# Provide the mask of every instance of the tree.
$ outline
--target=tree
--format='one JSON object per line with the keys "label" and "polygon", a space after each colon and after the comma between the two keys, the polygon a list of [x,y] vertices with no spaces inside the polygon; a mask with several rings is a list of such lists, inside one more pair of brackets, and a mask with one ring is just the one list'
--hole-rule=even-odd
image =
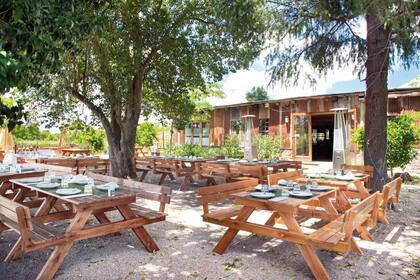
{"label": "tree", "polygon": [[151,147],[157,139],[157,129],[153,123],[146,121],[144,122],[143,122],[137,127],[136,144],[140,146],[141,147]]}
{"label": "tree", "polygon": [[408,87],[420,87],[420,75],[418,76],[414,79],[409,82]]}
{"label": "tree", "polygon": [[173,0],[161,1],[114,1],[111,8],[104,12],[104,21],[100,28],[93,30],[85,40],[80,42],[81,53],[67,52],[63,59],[65,63],[60,74],[52,77],[48,86],[41,92],[49,97],[69,95],[86,105],[102,124],[108,140],[112,174],[118,177],[136,177],[133,159],[137,125],[143,106],[152,103],[176,103],[185,100],[184,96],[192,86],[204,90],[209,83],[219,81],[227,72],[240,68],[247,67],[260,51],[263,40],[264,21],[261,19],[265,12],[261,5],[261,1],[219,1],[213,0],[177,1]]}
{"label": "tree", "polygon": [[23,0],[16,1],[12,0],[3,0],[0,4],[0,93],[4,93],[11,88],[16,87],[24,88],[37,86],[48,75],[56,73],[60,67],[60,54],[67,50],[77,51],[77,41],[101,22],[100,10],[108,6],[106,1],[97,0],[93,1],[76,0],[70,1],[53,0],[45,1]]}
{"label": "tree", "polygon": [[[268,63],[275,65],[271,68],[272,79],[281,81],[287,84],[290,80],[296,83],[302,73],[303,61],[308,62],[319,73],[324,73],[329,70],[346,65],[355,64],[355,69],[361,76],[364,72],[366,84],[365,106],[375,110],[368,110],[365,119],[365,135],[366,143],[364,151],[365,165],[372,165],[374,169],[372,184],[374,190],[380,189],[386,181],[386,151],[387,81],[388,70],[399,59],[405,67],[419,64],[419,47],[418,18],[420,11],[419,1],[376,0],[332,1],[319,0],[315,1],[279,0],[270,2],[276,19],[271,33],[281,42],[268,57]],[[362,21],[366,21],[366,39],[359,35],[355,28],[361,26]],[[306,78],[312,83],[316,81],[314,77],[306,74]],[[286,45],[287,41],[292,43]]]}
{"label": "tree", "polygon": [[268,100],[269,98],[268,94],[264,87],[260,86],[255,86],[257,87],[254,87],[249,91],[246,93],[246,100],[249,101],[253,101]]}

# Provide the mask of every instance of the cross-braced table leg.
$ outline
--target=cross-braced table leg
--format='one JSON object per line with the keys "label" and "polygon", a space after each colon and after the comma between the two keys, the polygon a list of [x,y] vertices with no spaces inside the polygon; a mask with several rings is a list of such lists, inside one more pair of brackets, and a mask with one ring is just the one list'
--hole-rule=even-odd
{"label": "cross-braced table leg", "polygon": [[[331,279],[328,273],[316,254],[313,246],[305,244],[296,244],[303,256],[305,260],[316,279]],[[289,232],[293,232],[298,233],[303,235],[304,234],[298,223],[293,215],[283,213],[279,213],[288,229]]]}
{"label": "cross-braced table leg", "polygon": [[[240,230],[229,228],[222,237],[217,244],[213,250],[214,252],[219,254],[223,254],[226,249],[230,244],[233,240],[239,231]],[[246,221],[256,208],[244,206],[241,211],[238,215],[236,219],[238,221]]]}
{"label": "cross-braced table leg", "polygon": [[[42,269],[37,278],[37,280],[47,280],[52,279],[55,274],[73,245],[75,241],[69,241],[55,247],[48,260]],[[88,220],[92,212],[91,210],[87,210],[78,212],[67,229],[66,231],[67,233],[79,230],[83,228]]]}

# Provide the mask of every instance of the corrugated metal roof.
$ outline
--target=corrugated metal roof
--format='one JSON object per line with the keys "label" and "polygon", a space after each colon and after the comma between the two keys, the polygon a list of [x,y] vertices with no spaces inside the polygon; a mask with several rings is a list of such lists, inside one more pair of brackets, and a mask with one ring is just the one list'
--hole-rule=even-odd
{"label": "corrugated metal roof", "polygon": [[[281,99],[276,99],[256,101],[246,102],[226,105],[214,106],[214,109],[226,108],[242,106],[246,106],[259,104],[270,103],[274,103],[287,101],[298,100],[319,99],[327,97],[340,96],[352,96],[357,95],[363,97],[365,93],[364,91],[355,91],[355,92],[324,94],[305,96],[285,98]],[[402,96],[420,96],[420,88],[396,88],[388,90],[389,98],[396,98]]]}

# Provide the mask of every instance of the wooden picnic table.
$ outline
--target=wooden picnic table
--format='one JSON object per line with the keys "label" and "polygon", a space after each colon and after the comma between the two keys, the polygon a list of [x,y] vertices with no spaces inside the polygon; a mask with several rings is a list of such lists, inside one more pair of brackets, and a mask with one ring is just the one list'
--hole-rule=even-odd
{"label": "wooden picnic table", "polygon": [[34,169],[36,170],[32,170],[20,172],[8,172],[0,173],[0,183],[4,183],[7,182],[12,179],[26,178],[35,177],[44,176],[47,171],[45,170],[40,170]]}
{"label": "wooden picnic table", "polygon": [[60,150],[63,156],[67,156],[84,155],[90,155],[91,153],[90,149],[72,148],[65,148]]}
{"label": "wooden picnic table", "polygon": [[[297,219],[299,216],[314,217],[321,217],[327,220],[332,220],[340,216],[329,199],[336,197],[337,190],[332,190],[327,192],[315,192],[314,196],[308,199],[302,199],[290,197],[280,201],[274,201],[262,199],[258,199],[251,196],[249,192],[244,192],[236,193],[231,195],[235,204],[242,207],[235,220],[216,221],[229,228],[214,248],[214,252],[222,254],[226,249],[240,230],[243,230],[257,234],[292,242],[296,244],[304,258],[310,269],[317,279],[330,279],[328,274],[315,252],[314,248],[308,240],[308,236],[303,232],[302,228]],[[265,210],[273,212],[268,220],[261,223],[255,223],[247,221],[248,219],[255,210]],[[288,229],[283,229],[273,226],[277,222],[284,224]],[[317,207],[306,207],[304,206],[317,205]]]}
{"label": "wooden picnic table", "polygon": [[[0,212],[4,214],[1,210],[8,208],[8,217],[0,215],[0,233],[5,225],[12,228],[20,233],[20,237],[7,257],[6,261],[14,260],[24,253],[49,247],[55,248],[36,279],[52,279],[75,241],[87,239],[110,234],[119,234],[121,230],[131,229],[147,250],[151,252],[160,250],[143,225],[165,220],[165,214],[135,205],[136,199],[136,194],[146,192],[142,190],[134,190],[121,185],[115,195],[109,197],[106,192],[95,190],[94,195],[82,196],[64,196],[57,194],[53,191],[39,188],[32,184],[28,184],[18,180],[13,179],[11,189],[21,189],[25,193],[36,193],[42,202],[34,215],[30,217],[28,209],[26,217],[28,228],[24,224],[20,227],[10,220],[14,208],[20,222],[19,208],[24,209],[25,205],[25,196],[21,196],[19,199],[9,200],[4,196],[0,196]],[[55,233],[47,224],[52,221],[71,220],[65,232]],[[114,221],[109,220],[105,213],[116,209],[122,215],[122,220]],[[86,227],[87,222],[91,216],[95,216],[100,223],[99,225]],[[27,239],[27,233],[38,239]],[[99,175],[103,178],[112,178],[107,176]],[[52,211],[53,207],[57,210]]]}

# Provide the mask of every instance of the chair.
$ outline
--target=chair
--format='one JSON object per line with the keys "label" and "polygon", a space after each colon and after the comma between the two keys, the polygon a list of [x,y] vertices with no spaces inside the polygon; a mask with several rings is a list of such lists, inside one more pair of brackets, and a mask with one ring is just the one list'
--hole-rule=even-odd
{"label": "chair", "polygon": [[292,179],[300,177],[302,177],[303,173],[303,171],[301,170],[295,170],[297,171],[282,172],[268,175],[268,185],[277,185],[279,180],[283,179],[285,180]]}
{"label": "chair", "polygon": [[390,224],[389,223],[387,219],[386,214],[388,208],[395,208],[395,205],[399,202],[400,192],[401,192],[402,178],[399,177],[390,182],[385,185],[384,186],[381,195],[382,202],[381,200],[378,216],[379,221],[386,224]]}

